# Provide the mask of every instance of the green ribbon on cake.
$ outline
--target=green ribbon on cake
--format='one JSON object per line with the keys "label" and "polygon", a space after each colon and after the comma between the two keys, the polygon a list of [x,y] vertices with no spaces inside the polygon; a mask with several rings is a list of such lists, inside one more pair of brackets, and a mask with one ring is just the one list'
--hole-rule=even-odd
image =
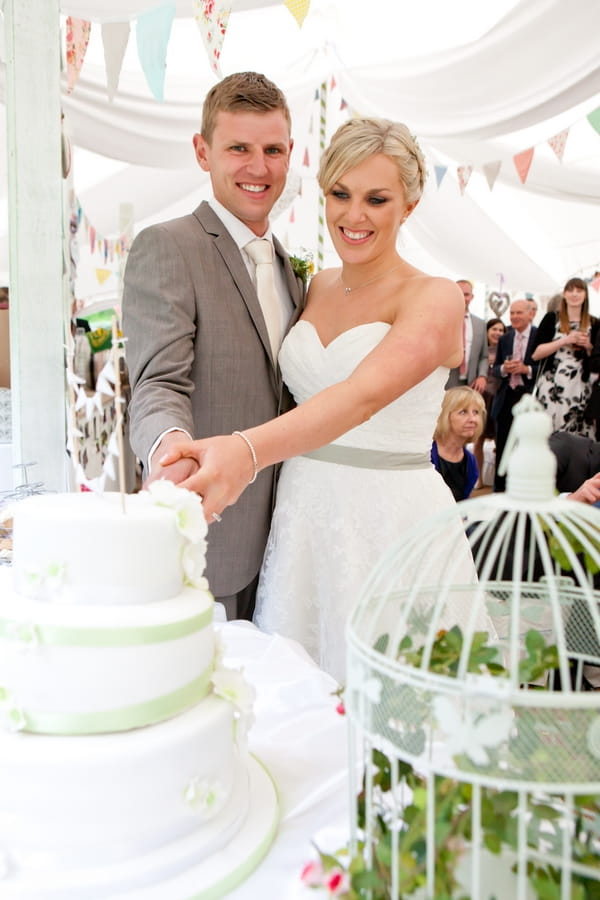
{"label": "green ribbon on cake", "polygon": [[211,608],[202,613],[181,621],[155,625],[128,627],[79,627],[22,621],[0,618],[0,638],[19,641],[33,646],[37,643],[48,645],[80,647],[121,647],[161,643],[188,636],[209,626],[212,621],[213,612]]}
{"label": "green ribbon on cake", "polygon": [[213,667],[209,666],[200,676],[188,684],[169,693],[144,702],[106,711],[65,713],[56,712],[37,712],[23,708],[24,724],[21,730],[34,733],[57,735],[87,735],[125,731],[157,723],[171,718],[201,701],[209,692]]}

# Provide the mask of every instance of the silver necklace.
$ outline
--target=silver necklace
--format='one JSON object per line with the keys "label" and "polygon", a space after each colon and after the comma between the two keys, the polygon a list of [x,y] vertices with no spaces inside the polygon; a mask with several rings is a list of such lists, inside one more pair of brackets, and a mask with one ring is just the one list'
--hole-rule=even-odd
{"label": "silver necklace", "polygon": [[346,295],[347,295],[364,287],[402,267],[403,263],[400,263],[392,268],[381,273],[355,287],[348,287],[344,285],[343,277],[340,274],[340,279]]}

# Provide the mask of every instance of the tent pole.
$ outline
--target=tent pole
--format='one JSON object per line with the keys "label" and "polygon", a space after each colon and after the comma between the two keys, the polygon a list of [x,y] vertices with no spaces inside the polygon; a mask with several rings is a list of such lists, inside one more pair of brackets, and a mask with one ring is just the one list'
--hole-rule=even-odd
{"label": "tent pole", "polygon": [[[13,463],[19,466],[35,463],[27,473],[27,482],[42,482],[47,490],[65,490],[67,486],[65,399],[64,328],[70,317],[66,313],[66,294],[63,284],[63,214],[61,169],[60,26],[59,0],[5,0],[7,157],[8,163],[11,361],[11,390],[13,414]],[[15,468],[14,486],[25,482],[22,470]]]}

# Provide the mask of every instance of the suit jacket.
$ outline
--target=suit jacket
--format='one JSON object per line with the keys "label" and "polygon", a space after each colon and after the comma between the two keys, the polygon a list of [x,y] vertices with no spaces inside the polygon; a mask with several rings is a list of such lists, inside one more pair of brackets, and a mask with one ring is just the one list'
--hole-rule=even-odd
{"label": "suit jacket", "polygon": [[557,460],[556,487],[560,492],[572,492],[578,489],[582,483],[600,471],[600,443],[590,438],[577,434],[557,431],[549,437],[549,445]]}
{"label": "suit jacket", "polygon": [[[497,418],[507,402],[513,403],[513,392],[510,388],[510,376],[502,374],[501,368],[507,356],[513,353],[514,343],[516,332],[512,330],[502,336],[498,342],[495,363],[491,372],[501,380],[493,402],[491,413],[492,418]],[[525,391],[531,393],[535,385],[538,363],[533,360],[531,355],[535,346],[537,326],[531,326],[530,334],[525,351],[523,363],[531,367],[531,377],[523,376]]]}
{"label": "suit jacket", "polygon": [[[237,245],[210,206],[204,201],[192,214],[144,229],[132,244],[125,271],[123,301],[123,326],[127,341],[127,361],[133,393],[129,411],[131,446],[144,465],[153,442],[171,426],[188,431],[195,438],[228,433],[261,424],[294,405],[283,385],[278,367],[272,361],[268,333],[256,292]],[[206,575],[215,596],[230,596],[248,585],[259,571],[268,534],[273,499],[274,467],[263,470],[234,506],[224,510],[222,521],[209,529]],[[305,290],[301,279],[294,274],[283,246],[274,239],[275,252],[282,261],[294,310],[289,327],[297,320],[303,307]]]}
{"label": "suit jacket", "polygon": [[[487,333],[484,321],[473,314],[469,314],[472,327],[472,339],[469,356],[467,363],[467,384],[471,384],[479,375],[486,377],[488,373],[488,354]],[[460,366],[450,370],[449,376],[446,385],[446,389],[459,385]]]}

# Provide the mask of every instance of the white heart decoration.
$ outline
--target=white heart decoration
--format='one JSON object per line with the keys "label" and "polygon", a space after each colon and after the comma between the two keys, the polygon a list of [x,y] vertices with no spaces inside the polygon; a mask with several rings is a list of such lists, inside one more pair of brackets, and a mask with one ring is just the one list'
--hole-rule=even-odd
{"label": "white heart decoration", "polygon": [[508,310],[510,303],[510,297],[508,293],[504,292],[493,291],[488,294],[487,301],[490,307],[498,318],[501,318],[504,313]]}

